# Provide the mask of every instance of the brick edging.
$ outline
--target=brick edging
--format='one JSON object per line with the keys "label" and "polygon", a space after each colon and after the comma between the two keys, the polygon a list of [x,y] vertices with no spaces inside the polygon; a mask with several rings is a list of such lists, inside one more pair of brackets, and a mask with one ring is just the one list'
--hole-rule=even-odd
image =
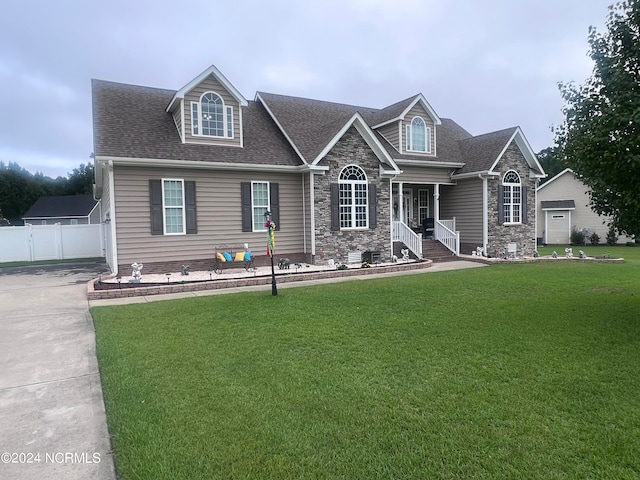
{"label": "brick edging", "polygon": [[[159,286],[140,287],[120,289],[95,290],[94,285],[100,279],[93,279],[87,283],[87,296],[88,300],[121,298],[152,295],[189,292],[196,291],[212,290],[271,284],[271,275],[266,276],[226,279],[206,280],[201,282],[187,283],[178,283]],[[276,275],[277,283],[285,283],[332,278],[338,278],[390,273],[401,271],[425,269],[434,265],[431,260],[420,262],[383,266],[373,266],[369,268],[356,268],[344,270],[327,270],[323,271],[280,274]]]}

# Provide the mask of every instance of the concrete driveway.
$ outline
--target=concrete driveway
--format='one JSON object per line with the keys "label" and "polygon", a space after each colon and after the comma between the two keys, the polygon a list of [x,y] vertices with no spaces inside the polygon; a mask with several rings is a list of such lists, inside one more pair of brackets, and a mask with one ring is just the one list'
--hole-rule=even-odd
{"label": "concrete driveway", "polygon": [[111,480],[115,478],[95,349],[95,337],[86,297],[86,282],[106,269],[101,264],[82,264],[0,269],[0,479],[84,479]]}

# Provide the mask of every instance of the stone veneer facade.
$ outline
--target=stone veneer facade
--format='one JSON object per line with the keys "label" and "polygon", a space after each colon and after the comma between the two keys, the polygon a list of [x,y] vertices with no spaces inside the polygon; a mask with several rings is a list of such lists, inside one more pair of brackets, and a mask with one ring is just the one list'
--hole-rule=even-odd
{"label": "stone veneer facade", "polygon": [[[335,145],[323,160],[321,164],[329,167],[329,171],[324,175],[316,175],[314,179],[315,185],[314,194],[315,232],[316,246],[314,264],[324,264],[331,258],[336,262],[347,262],[347,256],[349,252],[379,251],[383,262],[391,261],[390,218],[390,181],[380,177],[380,161],[353,125]],[[363,230],[331,230],[331,209],[330,184],[338,182],[341,170],[348,165],[357,165],[365,171],[369,184],[374,183],[377,188],[377,204],[376,227]]]}
{"label": "stone veneer facade", "polygon": [[[513,142],[507,149],[494,170],[500,172],[500,177],[491,177],[488,181],[488,237],[487,252],[489,256],[498,256],[500,252],[506,252],[508,243],[516,243],[517,248],[516,257],[531,256],[536,249],[535,217],[536,213],[535,202],[535,192],[538,181],[536,178],[530,178],[530,168],[518,147]],[[498,199],[498,186],[502,186],[502,179],[509,170],[515,170],[520,176],[522,187],[527,189],[527,223],[518,225],[502,225],[498,223]]]}

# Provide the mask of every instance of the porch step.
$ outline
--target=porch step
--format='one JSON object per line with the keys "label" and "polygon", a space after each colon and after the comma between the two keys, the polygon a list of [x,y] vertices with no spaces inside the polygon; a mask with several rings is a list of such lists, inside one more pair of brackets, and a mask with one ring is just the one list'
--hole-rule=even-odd
{"label": "porch step", "polygon": [[440,262],[453,261],[459,258],[454,254],[446,247],[440,242],[430,238],[426,239],[423,239],[423,258],[431,260],[435,263],[436,262]]}

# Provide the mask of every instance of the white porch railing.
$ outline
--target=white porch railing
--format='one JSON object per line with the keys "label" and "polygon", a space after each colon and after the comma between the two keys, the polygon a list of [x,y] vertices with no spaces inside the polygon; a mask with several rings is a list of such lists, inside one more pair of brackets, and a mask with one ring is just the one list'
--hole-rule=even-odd
{"label": "white porch railing", "polygon": [[414,231],[401,221],[393,221],[393,230],[392,237],[393,241],[398,241],[402,242],[420,259],[422,259],[422,234],[416,234]]}
{"label": "white porch railing", "polygon": [[439,220],[435,221],[435,227],[434,238],[439,241],[458,257],[460,247],[459,232],[455,231],[455,218],[452,220]]}
{"label": "white porch railing", "polygon": [[450,231],[455,232],[456,230],[456,219],[455,217],[452,219],[447,219],[449,220],[441,219],[440,222],[441,224],[449,229]]}

